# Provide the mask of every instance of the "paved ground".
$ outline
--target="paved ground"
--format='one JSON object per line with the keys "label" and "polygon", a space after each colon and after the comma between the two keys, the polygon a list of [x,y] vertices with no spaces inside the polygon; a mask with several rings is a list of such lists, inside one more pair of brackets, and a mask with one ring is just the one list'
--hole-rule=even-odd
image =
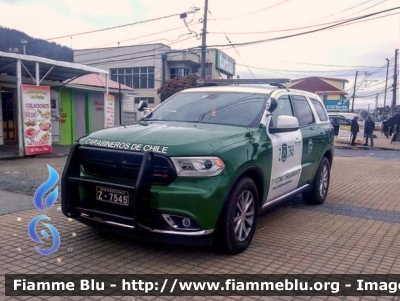
{"label": "paved ground", "polygon": [[392,150],[400,150],[400,141],[396,141],[392,143],[391,142],[391,137],[387,138],[380,132],[375,130],[374,134],[375,134],[376,138],[374,138],[374,147],[371,147],[370,144],[366,147],[362,146],[362,144],[358,144],[354,147],[349,145],[349,143],[338,143],[336,140],[337,140],[337,136],[335,136],[335,146],[337,148],[341,148],[362,149],[371,149]]}
{"label": "paved ground", "polygon": [[[205,273],[217,274],[222,273],[257,273],[261,274],[282,273],[348,273],[400,273],[400,223],[399,180],[400,165],[398,160],[383,160],[375,158],[349,157],[336,157],[333,165],[331,184],[328,198],[322,206],[307,206],[300,200],[293,200],[266,213],[261,217],[255,237],[249,249],[236,256],[227,256],[215,253],[211,248],[179,247],[145,243],[108,235],[74,221],[70,221],[57,210],[58,205],[53,206],[48,214],[51,219],[51,224],[57,228],[61,237],[61,245],[58,251],[48,256],[42,256],[34,250],[34,243],[27,234],[27,225],[32,218],[41,213],[36,209],[0,216],[0,236],[3,242],[0,248],[0,268],[3,275],[7,273],[72,273],[111,274],[124,273],[131,274],[140,273],[155,274],[192,273],[196,274]],[[372,297],[302,297],[301,300],[376,300]],[[249,300],[253,298],[229,297],[195,297],[194,300]],[[100,298],[70,297],[69,300],[133,300],[131,297]],[[4,276],[0,276],[0,300],[15,300],[4,296]],[[20,297],[19,300],[62,300],[68,298],[36,298]],[[189,299],[182,297],[163,297],[164,300],[184,300]],[[31,197],[15,194],[9,199],[21,197],[31,201]],[[47,179],[47,170],[40,170],[40,176]],[[275,300],[274,297],[254,297],[254,299]],[[282,300],[298,300],[298,297],[281,297]],[[153,300],[153,297],[140,297],[135,300]],[[44,167],[45,161],[37,165]],[[388,298],[395,301],[399,298]]]}

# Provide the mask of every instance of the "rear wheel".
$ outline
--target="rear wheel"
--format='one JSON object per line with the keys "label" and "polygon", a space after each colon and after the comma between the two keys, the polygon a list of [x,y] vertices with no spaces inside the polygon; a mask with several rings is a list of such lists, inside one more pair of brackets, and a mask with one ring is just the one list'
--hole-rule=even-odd
{"label": "rear wheel", "polygon": [[314,180],[312,190],[303,194],[303,198],[306,203],[315,205],[322,204],[325,200],[328,192],[330,179],[330,164],[328,158],[324,157],[321,162]]}
{"label": "rear wheel", "polygon": [[256,187],[254,183],[251,179],[246,177],[240,180],[229,196],[214,239],[214,245],[222,252],[230,254],[237,254],[245,250],[249,245],[254,235],[258,217],[258,196]]}

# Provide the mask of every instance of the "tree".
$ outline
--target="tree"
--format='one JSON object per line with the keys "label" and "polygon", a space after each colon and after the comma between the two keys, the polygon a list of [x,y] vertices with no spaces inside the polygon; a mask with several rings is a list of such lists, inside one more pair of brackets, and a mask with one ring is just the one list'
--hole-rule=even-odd
{"label": "tree", "polygon": [[169,79],[167,82],[163,83],[161,87],[157,90],[158,95],[160,96],[161,102],[162,102],[174,94],[180,91],[185,89],[194,87],[198,87],[197,80],[199,77],[195,74],[191,74],[186,76],[181,77],[177,77]]}

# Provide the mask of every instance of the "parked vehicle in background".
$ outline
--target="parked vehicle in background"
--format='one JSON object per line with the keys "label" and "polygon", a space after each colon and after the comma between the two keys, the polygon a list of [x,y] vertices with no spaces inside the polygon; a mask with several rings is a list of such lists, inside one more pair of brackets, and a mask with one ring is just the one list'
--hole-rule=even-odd
{"label": "parked vehicle in background", "polygon": [[351,121],[343,116],[339,116],[340,115],[336,116],[329,116],[330,121],[334,129],[334,135],[338,135],[339,129],[341,125],[345,125],[349,126],[351,125]]}
{"label": "parked vehicle in background", "polygon": [[364,126],[365,124],[365,122],[361,116],[355,113],[341,112],[328,112],[328,114],[329,118],[337,116],[341,116],[349,120],[350,122],[356,115],[358,118],[358,122],[360,126]]}
{"label": "parked vehicle in background", "polygon": [[377,121],[376,123],[375,121],[375,131],[382,131],[382,122]]}

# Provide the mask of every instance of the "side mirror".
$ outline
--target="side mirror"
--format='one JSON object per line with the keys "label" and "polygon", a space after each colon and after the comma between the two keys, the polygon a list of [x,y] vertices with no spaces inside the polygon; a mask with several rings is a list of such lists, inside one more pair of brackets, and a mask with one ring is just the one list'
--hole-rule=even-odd
{"label": "side mirror", "polygon": [[145,100],[141,100],[138,105],[138,111],[142,112],[142,111],[146,110],[144,109],[148,107],[148,106],[147,102]]}
{"label": "side mirror", "polygon": [[299,129],[299,125],[297,117],[291,116],[282,115],[277,117],[277,123],[275,127],[270,127],[269,130],[270,133],[280,133],[296,131]]}
{"label": "side mirror", "polygon": [[271,113],[277,108],[278,104],[276,99],[272,97],[271,97],[267,100],[266,109],[267,111]]}

